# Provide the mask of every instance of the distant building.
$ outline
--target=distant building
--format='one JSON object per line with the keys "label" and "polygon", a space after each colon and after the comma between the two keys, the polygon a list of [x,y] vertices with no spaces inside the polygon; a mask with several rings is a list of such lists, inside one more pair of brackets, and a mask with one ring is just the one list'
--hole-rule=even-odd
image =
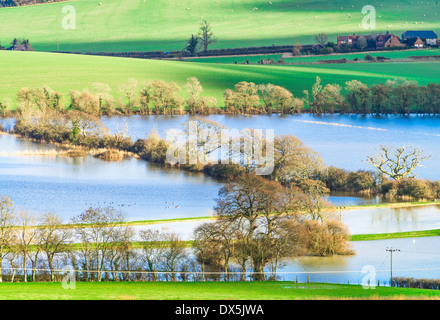
{"label": "distant building", "polygon": [[421,38],[418,37],[414,38],[416,37],[412,38],[411,38],[406,41],[406,44],[411,47],[419,48],[423,48],[425,45],[425,44]]}
{"label": "distant building", "polygon": [[350,46],[356,46],[361,40],[365,40],[362,45],[363,47],[367,47],[370,40],[374,40],[374,38],[370,35],[356,35],[354,32],[353,35],[343,36],[337,36],[337,45],[340,46],[344,44],[346,44]]}
{"label": "distant building", "polygon": [[343,36],[337,36],[337,45],[339,46],[343,44],[344,44],[352,45],[358,42],[359,36],[356,36],[356,35],[354,32],[353,35]]}
{"label": "distant building", "polygon": [[438,35],[433,31],[406,31],[406,32],[402,34],[402,41],[406,42],[411,39],[415,38],[415,39],[419,38],[424,41],[428,45],[436,45],[437,43]]}
{"label": "distant building", "polygon": [[25,45],[14,45],[10,47],[5,50],[18,51],[28,51],[27,46]]}
{"label": "distant building", "polygon": [[402,43],[399,37],[388,33],[384,35],[380,35],[376,36],[376,47],[379,48],[401,47],[405,47],[405,44]]}

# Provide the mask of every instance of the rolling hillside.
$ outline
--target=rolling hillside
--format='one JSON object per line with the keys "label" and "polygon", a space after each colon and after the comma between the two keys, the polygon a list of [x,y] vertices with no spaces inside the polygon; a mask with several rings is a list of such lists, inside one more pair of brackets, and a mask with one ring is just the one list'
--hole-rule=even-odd
{"label": "rolling hillside", "polygon": [[[0,41],[4,46],[10,43],[14,37],[28,38],[36,50],[47,51],[55,51],[59,42],[60,51],[99,52],[126,51],[181,50],[191,34],[196,34],[201,20],[206,19],[211,23],[218,42],[211,48],[221,48],[251,46],[290,45],[299,42],[305,44],[314,42],[314,36],[320,32],[326,32],[334,42],[337,33],[368,32],[360,27],[363,17],[361,10],[366,3],[358,0],[313,1],[297,0],[275,0],[269,1],[247,0],[159,0],[155,1],[139,0],[78,0],[58,3],[25,7],[5,8],[0,9]],[[377,32],[388,30],[397,34],[409,29],[440,29],[440,5],[435,1],[430,2],[383,0],[374,2],[377,12]],[[65,5],[74,6],[76,15],[76,30],[62,29],[62,22],[66,15],[61,11]]]}
{"label": "rolling hillside", "polygon": [[120,84],[124,83],[131,78],[138,80],[140,86],[145,80],[163,80],[169,82],[173,81],[183,87],[188,77],[198,77],[204,89],[203,95],[216,97],[223,106],[223,94],[226,89],[241,81],[251,81],[257,83],[271,83],[281,85],[292,91],[295,95],[301,96],[304,89],[310,90],[317,76],[321,77],[324,83],[337,83],[343,86],[346,81],[357,79],[369,85],[376,83],[384,83],[387,79],[402,78],[414,80],[423,85],[438,81],[438,75],[440,71],[440,64],[435,62],[349,64],[325,65],[284,66],[266,65],[238,65],[151,60],[51,53],[31,52],[20,52],[0,51],[0,66],[2,73],[0,80],[0,99],[7,97],[14,99],[18,90],[24,87],[40,87],[46,85],[67,95],[70,90],[82,90],[86,88],[91,88],[94,82],[105,82],[112,88],[111,94],[116,97],[120,96],[118,88]]}

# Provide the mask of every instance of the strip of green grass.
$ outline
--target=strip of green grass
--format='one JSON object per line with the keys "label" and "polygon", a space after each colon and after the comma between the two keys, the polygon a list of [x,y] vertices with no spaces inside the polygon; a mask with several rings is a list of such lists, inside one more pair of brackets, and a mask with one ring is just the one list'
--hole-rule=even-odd
{"label": "strip of green grass", "polygon": [[233,64],[243,64],[249,61],[249,63],[257,63],[263,59],[265,60],[272,59],[276,62],[277,61],[282,57],[282,53],[277,55],[263,55],[241,56],[235,56],[219,57],[199,58],[185,59],[185,61],[188,61],[202,63],[212,63]]}
{"label": "strip of green grass", "polygon": [[363,205],[345,206],[344,208],[348,209],[365,208],[394,208],[398,207],[401,208],[419,206],[436,205],[440,205],[440,202],[436,201],[421,201],[419,202],[396,202],[388,203],[368,204]]}
{"label": "strip of green grass", "polygon": [[440,232],[439,228],[434,230],[413,231],[409,232],[388,233],[378,234],[370,234],[352,235],[349,241],[366,241],[381,240],[390,239],[407,238],[430,237],[435,237],[440,236]]}
{"label": "strip of green grass", "polygon": [[348,60],[358,59],[363,60],[366,55],[370,55],[374,57],[379,57],[379,56],[391,59],[405,59],[414,56],[432,56],[440,54],[440,49],[419,49],[417,50],[409,50],[387,51],[374,52],[352,53],[340,54],[324,55],[320,55],[302,56],[287,58],[284,59],[286,63],[306,63],[317,62],[321,60],[339,60],[344,58]]}
{"label": "strip of green grass", "polygon": [[378,287],[374,290],[364,290],[362,286],[354,285],[319,284],[320,283],[299,284],[292,282],[191,282],[184,283],[162,282],[155,283],[151,282],[117,282],[89,283],[77,282],[75,290],[66,290],[62,288],[61,283],[0,283],[0,300],[128,300],[251,300],[286,300],[343,299],[432,299],[440,297],[440,291],[431,290]]}

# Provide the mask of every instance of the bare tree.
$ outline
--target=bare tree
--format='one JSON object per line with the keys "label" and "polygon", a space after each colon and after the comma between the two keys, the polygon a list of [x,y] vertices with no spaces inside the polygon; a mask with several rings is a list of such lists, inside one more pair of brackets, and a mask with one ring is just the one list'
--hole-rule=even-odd
{"label": "bare tree", "polygon": [[18,258],[20,254],[20,250],[18,246],[17,237],[16,239],[15,237],[14,242],[12,242],[8,249],[8,254],[6,255],[6,259],[9,263],[12,269],[11,279],[10,282],[14,282],[16,273],[16,271],[19,267],[19,261],[17,261],[17,256]]}
{"label": "bare tree", "polygon": [[204,49],[204,52],[207,52],[208,48],[208,46],[216,42],[217,40],[214,36],[211,25],[205,20],[200,24],[200,29],[199,36]]}
{"label": "bare tree", "polygon": [[[233,220],[223,219],[210,223],[206,223],[198,227],[194,232],[196,241],[192,245],[196,249],[198,259],[202,266],[202,276],[205,281],[205,275],[204,273],[208,258],[213,252],[217,257],[217,264],[220,264],[223,268],[224,278],[225,282],[229,280],[229,266],[230,260],[233,254],[233,245],[235,238],[235,233],[236,225]],[[220,259],[221,263],[218,263]]]}
{"label": "bare tree", "polygon": [[311,178],[315,172],[323,168],[324,163],[318,154],[306,146],[303,142],[293,135],[289,135],[285,136],[276,136],[274,142],[274,170],[271,178],[282,183],[289,183]]}
{"label": "bare tree", "polygon": [[210,160],[210,156],[216,152],[221,147],[221,132],[225,127],[221,124],[214,121],[199,117],[189,119],[187,123],[184,124],[184,132],[187,138],[188,136],[187,153],[187,157],[189,157],[187,163],[192,164],[197,160],[197,164],[206,164],[211,160],[218,161],[218,157]]}
{"label": "bare tree", "polygon": [[187,79],[187,84],[186,82],[185,88],[189,95],[189,100],[188,98],[187,103],[189,108],[189,112],[192,114],[197,114],[198,100],[200,95],[203,90],[203,89],[198,79],[194,77],[192,77]]}
{"label": "bare tree", "polygon": [[108,93],[112,90],[111,89],[109,85],[104,83],[96,82],[97,83],[93,83],[93,88],[95,93],[98,97],[99,101],[99,109],[102,110],[104,101],[109,101],[109,100],[111,97],[112,96]]}
{"label": "bare tree", "polygon": [[169,278],[172,281],[176,281],[176,274],[178,270],[179,265],[181,264],[183,260],[186,256],[185,250],[186,246],[185,242],[181,240],[179,236],[173,233],[165,235],[165,241],[168,243],[163,253],[163,263],[166,270],[170,273]]}
{"label": "bare tree", "polygon": [[425,155],[424,151],[421,148],[409,146],[405,146],[393,148],[386,146],[380,144],[379,150],[379,154],[375,156],[367,156],[367,162],[377,168],[379,171],[392,179],[397,180],[408,177],[412,178],[416,176],[412,174],[413,170],[420,166],[422,162],[430,159],[433,155]]}
{"label": "bare tree", "polygon": [[128,103],[126,107],[126,114],[131,115],[135,106],[135,102],[136,96],[138,89],[138,82],[135,78],[130,78],[127,82],[127,83],[120,85],[119,89],[124,95],[127,99]]}
{"label": "bare tree", "polygon": [[73,234],[72,230],[61,227],[63,222],[60,217],[53,213],[47,213],[41,217],[40,227],[38,230],[38,236],[40,240],[40,246],[41,250],[46,256],[51,275],[51,280],[55,282],[54,264],[54,260],[56,255],[69,251],[69,245],[71,238]]}
{"label": "bare tree", "polygon": [[316,35],[315,38],[316,43],[324,46],[327,44],[328,38],[327,34],[323,33],[320,33]]}
{"label": "bare tree", "polygon": [[6,196],[2,196],[0,200],[0,282],[3,282],[2,275],[2,268],[3,260],[9,251],[8,249],[13,242],[15,234],[15,231],[12,227],[14,226],[16,215],[15,211],[15,207],[13,203],[10,198]]}
{"label": "bare tree", "polygon": [[330,192],[323,182],[309,179],[301,181],[298,185],[300,190],[295,197],[297,201],[297,205],[301,212],[306,215],[308,219],[316,220],[323,222],[328,219],[331,218],[335,211],[335,208],[325,198]]}
{"label": "bare tree", "polygon": [[37,238],[37,231],[36,224],[37,220],[35,216],[26,211],[23,210],[18,213],[17,218],[18,222],[17,243],[17,247],[22,256],[23,266],[24,281],[27,282],[27,264],[29,255],[32,249],[32,245],[34,245]]}
{"label": "bare tree", "polygon": [[141,257],[144,261],[146,270],[151,272],[151,281],[158,281],[158,273],[160,269],[166,247],[164,240],[164,235],[157,230],[142,230],[139,234],[142,244],[143,252]]}
{"label": "bare tree", "polygon": [[253,264],[254,280],[260,280],[264,279],[264,266],[273,259],[272,248],[274,236],[276,232],[277,221],[292,210],[294,210],[290,191],[277,182],[268,180],[262,177],[251,174],[247,174],[238,177],[233,181],[228,182],[219,192],[219,197],[215,208],[217,213],[220,217],[234,221],[242,228],[240,239],[245,247],[250,253],[250,258]]}
{"label": "bare tree", "polygon": [[97,269],[97,280],[102,281],[102,273],[105,265],[107,254],[112,248],[116,239],[119,226],[123,224],[125,220],[121,212],[112,207],[99,208],[93,208],[91,207],[79,216],[72,219],[72,222],[80,225],[75,230],[77,235],[82,243],[82,251],[84,258],[88,260],[86,267]]}

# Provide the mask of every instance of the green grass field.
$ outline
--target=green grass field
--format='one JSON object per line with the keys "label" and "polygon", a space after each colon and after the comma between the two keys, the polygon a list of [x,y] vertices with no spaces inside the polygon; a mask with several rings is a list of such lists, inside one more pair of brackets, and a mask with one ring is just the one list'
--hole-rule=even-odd
{"label": "green grass field", "polygon": [[[77,0],[63,3],[0,9],[0,40],[3,46],[10,43],[14,37],[27,37],[38,51],[56,51],[58,42],[62,51],[94,52],[99,51],[146,51],[157,50],[168,51],[181,50],[191,34],[196,34],[201,20],[206,19],[211,23],[218,42],[211,48],[221,48],[255,46],[288,45],[297,43],[308,44],[314,43],[314,37],[317,33],[327,32],[330,41],[336,41],[336,34],[359,33],[370,33],[360,27],[363,19],[362,7],[368,3],[344,0],[327,1],[283,0],[264,1],[252,0],[212,0],[208,1],[190,0],[177,1],[173,0],[143,1],[135,0]],[[376,5],[377,25],[375,32],[389,31],[399,35],[404,31],[412,29],[434,30],[440,28],[440,5],[436,2],[398,2],[394,0],[385,0],[371,4]],[[64,29],[61,24],[66,15],[62,10],[65,5],[74,5],[76,16],[76,29]]]}
{"label": "green grass field", "polygon": [[429,56],[440,55],[440,49],[419,49],[417,50],[405,50],[391,51],[369,52],[360,53],[340,54],[325,55],[313,56],[306,56],[287,58],[285,60],[286,63],[301,63],[316,62],[322,60],[338,60],[344,58],[348,60],[352,60],[356,58],[362,60],[367,54],[376,57],[380,56],[385,57],[391,59],[406,59],[413,56]]}
{"label": "green grass field", "polygon": [[422,85],[437,81],[440,73],[440,63],[436,62],[350,64],[289,66],[268,65],[239,65],[167,61],[106,57],[34,52],[22,52],[0,51],[0,65],[2,72],[0,79],[0,99],[8,97],[14,99],[18,91],[23,87],[41,87],[46,85],[67,95],[70,90],[82,90],[86,88],[91,89],[94,82],[105,82],[112,88],[111,94],[116,98],[121,96],[118,89],[120,84],[124,83],[130,78],[136,78],[141,86],[143,81],[160,79],[169,82],[174,81],[182,87],[189,77],[198,77],[204,89],[202,95],[212,96],[218,99],[219,105],[223,105],[223,94],[226,89],[241,81],[251,81],[257,83],[271,83],[283,86],[290,90],[297,96],[301,96],[304,89],[310,90],[317,76],[321,76],[323,84],[330,83],[336,83],[344,86],[346,81],[357,79],[369,85],[386,82],[387,80],[401,77],[417,81]]}
{"label": "green grass field", "polygon": [[[413,56],[429,56],[440,55],[440,49],[432,49],[416,49],[392,51],[381,51],[357,53],[334,54],[328,55],[315,55],[291,57],[284,58],[285,63],[291,64],[292,63],[313,63],[322,60],[339,60],[343,58],[347,59],[348,61],[358,58],[356,59],[364,60],[365,55],[370,55],[374,57],[382,56],[391,59],[406,59]],[[281,53],[276,55],[260,55],[240,56],[232,57],[234,56],[220,57],[207,57],[184,59],[188,61],[203,63],[219,63],[226,64],[245,63],[247,59],[251,63],[257,63],[262,59],[272,59],[276,62],[282,57]]]}
{"label": "green grass field", "polygon": [[231,64],[235,64],[236,61],[238,65],[239,64],[244,64],[248,60],[250,64],[255,64],[262,60],[273,59],[276,63],[282,56],[282,54],[271,55],[270,54],[266,55],[262,55],[240,56],[233,56],[211,57],[206,57],[208,58],[203,57],[199,58],[185,59],[187,61],[203,63],[212,63]]}
{"label": "green grass field", "polygon": [[310,283],[276,282],[208,282],[202,283],[144,282],[114,283],[110,282],[94,283],[77,282],[74,290],[63,289],[61,283],[0,283],[0,300],[299,300],[332,299],[436,299],[440,298],[440,291],[431,290],[377,287],[373,290],[367,290],[357,285],[345,285]]}

